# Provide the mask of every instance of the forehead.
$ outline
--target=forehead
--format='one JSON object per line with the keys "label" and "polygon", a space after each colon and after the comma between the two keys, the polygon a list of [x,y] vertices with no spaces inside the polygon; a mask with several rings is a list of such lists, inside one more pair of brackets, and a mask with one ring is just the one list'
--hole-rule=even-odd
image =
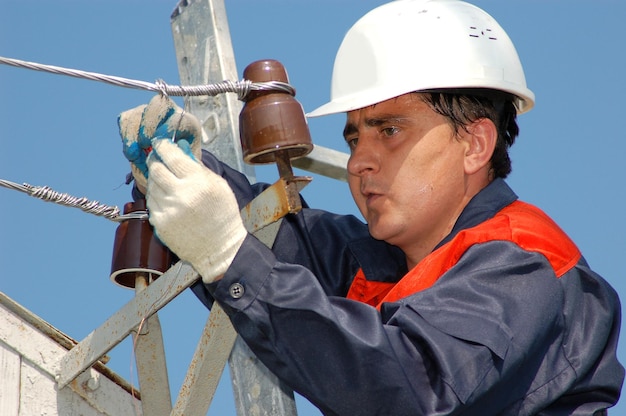
{"label": "forehead", "polygon": [[391,113],[407,113],[420,112],[430,110],[430,108],[426,103],[421,93],[407,93],[366,107],[348,112],[346,117],[349,119],[357,119],[365,115]]}
{"label": "forehead", "polygon": [[424,121],[425,118],[435,117],[439,116],[423,99],[422,94],[416,93],[409,93],[396,97],[369,106],[348,112],[346,122],[346,127],[344,131],[344,135],[357,130],[361,128],[379,126],[387,123],[404,123]]}
{"label": "forehead", "polygon": [[394,97],[363,108],[351,111],[347,113],[349,115],[365,111],[371,111],[382,108],[386,109],[397,108],[403,108],[407,106],[412,106],[422,104],[424,103],[423,94],[415,92]]}

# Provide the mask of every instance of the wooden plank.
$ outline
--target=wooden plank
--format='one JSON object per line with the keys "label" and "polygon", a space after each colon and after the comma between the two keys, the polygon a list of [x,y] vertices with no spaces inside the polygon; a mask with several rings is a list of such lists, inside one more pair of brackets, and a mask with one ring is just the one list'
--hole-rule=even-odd
{"label": "wooden plank", "polygon": [[[43,331],[38,328],[45,327],[43,319],[36,327],[22,318],[14,304],[10,309],[5,306],[7,299],[3,298],[0,309],[0,384],[0,415],[17,416],[27,416],[43,414],[64,416],[78,414],[86,416],[98,416],[141,415],[141,404],[128,393],[127,387],[118,376],[110,378],[93,369],[82,372],[67,388],[57,389],[55,378],[60,362],[67,352],[66,348],[58,343],[56,336],[50,337],[47,330]],[[33,315],[28,320],[41,319]],[[19,412],[14,410],[15,406],[19,407]],[[17,397],[14,388],[18,389]]]}
{"label": "wooden plank", "polygon": [[[46,415],[56,416],[62,414],[58,408],[57,394],[54,379],[43,371],[40,367],[36,366],[25,360],[21,368],[21,378],[20,405],[19,416]],[[82,413],[86,416],[102,416],[92,410]]]}
{"label": "wooden plank", "polygon": [[14,314],[2,305],[0,305],[0,342],[7,345],[21,356],[43,370],[43,371],[52,375],[56,372],[58,360],[64,355],[66,350],[51,339],[34,330],[31,326],[22,320],[20,316]]}
{"label": "wooden plank", "polygon": [[14,416],[18,415],[19,405],[20,379],[20,356],[15,352],[8,348],[4,343],[0,343],[0,415],[10,416]]}

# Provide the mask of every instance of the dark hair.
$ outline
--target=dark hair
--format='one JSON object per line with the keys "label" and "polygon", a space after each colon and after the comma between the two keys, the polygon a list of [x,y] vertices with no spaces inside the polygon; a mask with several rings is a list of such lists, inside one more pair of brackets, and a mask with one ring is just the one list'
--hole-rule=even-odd
{"label": "dark hair", "polygon": [[447,118],[457,134],[460,128],[465,130],[467,125],[481,118],[491,119],[499,132],[496,144],[491,160],[491,167],[493,171],[493,177],[506,178],[511,171],[511,161],[507,150],[512,146],[519,133],[519,128],[516,121],[517,112],[513,102],[514,97],[510,94],[500,91],[484,89],[453,89],[449,90],[421,92],[422,99],[436,112]]}

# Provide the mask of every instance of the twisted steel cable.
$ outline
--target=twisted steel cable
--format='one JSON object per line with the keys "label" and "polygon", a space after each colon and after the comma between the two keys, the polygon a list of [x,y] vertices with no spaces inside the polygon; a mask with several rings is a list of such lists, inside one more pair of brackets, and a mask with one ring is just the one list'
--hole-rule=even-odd
{"label": "twisted steel cable", "polygon": [[118,207],[106,205],[96,201],[90,200],[84,197],[77,197],[64,193],[57,192],[46,186],[34,186],[26,183],[20,184],[2,179],[0,179],[0,186],[22,192],[39,199],[70,207],[78,208],[88,213],[108,219],[115,222],[121,222],[130,219],[148,219],[148,215],[146,211],[139,211],[127,214],[121,215]]}

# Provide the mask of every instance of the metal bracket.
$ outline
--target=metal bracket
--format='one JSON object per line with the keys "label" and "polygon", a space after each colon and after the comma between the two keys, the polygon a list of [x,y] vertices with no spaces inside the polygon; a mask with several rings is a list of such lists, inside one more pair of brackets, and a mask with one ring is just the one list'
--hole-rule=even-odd
{"label": "metal bracket", "polygon": [[[73,348],[62,358],[56,378],[59,388],[63,388],[134,331],[143,321],[148,319],[175,297],[198,280],[199,276],[189,265],[179,262],[158,279],[142,290],[137,291],[136,296]],[[206,414],[219,379],[234,342],[236,335],[228,319],[219,306],[215,305],[193,359],[185,381],[172,414],[197,415]],[[312,180],[307,177],[294,177],[285,179],[281,178],[249,203],[241,212],[243,222],[249,232],[255,234],[274,224],[288,214],[300,212],[301,206],[299,196],[300,190]],[[274,232],[261,240],[270,247],[278,229],[274,228]],[[203,383],[198,380],[208,380]]]}

